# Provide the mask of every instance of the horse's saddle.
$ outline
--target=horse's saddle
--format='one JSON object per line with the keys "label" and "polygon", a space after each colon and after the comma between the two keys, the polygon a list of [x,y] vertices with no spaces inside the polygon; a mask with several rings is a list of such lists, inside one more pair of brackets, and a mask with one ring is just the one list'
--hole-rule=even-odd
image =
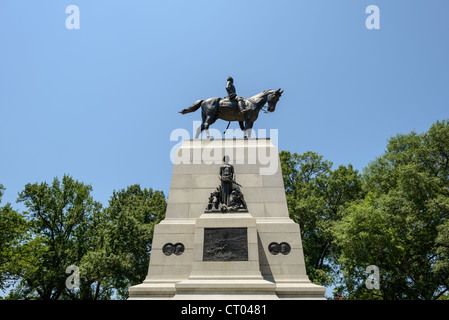
{"label": "horse's saddle", "polygon": [[222,98],[220,102],[220,107],[227,108],[238,108],[238,106],[237,104],[239,101],[244,104],[244,109],[254,109],[254,107],[253,103],[249,100],[245,98],[239,97],[236,98],[231,100],[229,97],[224,97],[226,98]]}

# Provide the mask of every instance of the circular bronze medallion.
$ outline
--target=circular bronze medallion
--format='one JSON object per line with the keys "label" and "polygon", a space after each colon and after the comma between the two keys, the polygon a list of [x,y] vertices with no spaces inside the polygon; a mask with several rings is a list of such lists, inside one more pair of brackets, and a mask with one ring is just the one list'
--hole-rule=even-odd
{"label": "circular bronze medallion", "polygon": [[286,255],[290,253],[291,249],[290,245],[288,243],[284,242],[282,242],[279,246],[279,250],[281,254]]}
{"label": "circular bronze medallion", "polygon": [[270,243],[268,247],[269,251],[271,254],[275,255],[279,254],[279,244],[275,242],[271,242],[273,243]]}
{"label": "circular bronze medallion", "polygon": [[168,256],[174,253],[174,249],[175,249],[173,244],[172,243],[168,243],[164,245],[162,249],[163,253]]}
{"label": "circular bronze medallion", "polygon": [[176,243],[174,246],[174,254],[177,255],[181,255],[184,251],[185,248],[183,244],[181,243]]}

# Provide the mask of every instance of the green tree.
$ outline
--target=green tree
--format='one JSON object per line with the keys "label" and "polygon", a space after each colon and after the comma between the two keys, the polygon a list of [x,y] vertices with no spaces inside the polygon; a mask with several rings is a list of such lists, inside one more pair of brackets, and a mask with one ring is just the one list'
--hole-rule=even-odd
{"label": "green tree", "polygon": [[24,189],[19,195],[18,202],[23,202],[28,211],[23,213],[28,227],[28,236],[20,244],[16,251],[16,257],[12,257],[10,261],[16,261],[19,255],[24,263],[10,270],[19,281],[18,285],[12,290],[10,296],[15,298],[28,299],[32,298],[36,299],[53,300],[59,299],[66,289],[65,282],[68,275],[64,272],[69,265],[79,263],[80,259],[87,251],[92,242],[87,231],[92,227],[92,220],[94,215],[100,213],[101,205],[93,200],[91,194],[92,187],[77,181],[65,174],[61,182],[56,177],[52,184],[42,183],[27,184]]}
{"label": "green tree", "polygon": [[[10,203],[5,204],[7,205],[0,207],[0,290],[4,290],[11,286],[16,279],[14,270],[16,270],[19,266],[23,265],[23,260],[18,252],[18,248],[26,236],[28,226],[23,216],[11,207]],[[0,203],[3,195],[4,187],[0,183]]]}
{"label": "green tree", "polygon": [[163,192],[142,188],[138,185],[133,185],[118,191],[114,191],[108,206],[103,212],[103,216],[96,229],[98,241],[94,249],[86,254],[82,259],[80,267],[81,273],[92,279],[96,279],[98,286],[102,283],[116,290],[118,298],[126,298],[128,294],[128,287],[142,282],[147,274],[154,229],[154,226],[164,218],[166,206],[165,198]]}
{"label": "green tree", "polygon": [[307,273],[312,281],[326,286],[332,284],[335,280],[334,276],[338,271],[338,267],[335,262],[339,254],[339,249],[334,240],[333,227],[342,217],[344,210],[352,200],[363,198],[361,175],[351,165],[341,166],[336,170],[332,170],[332,163],[326,160],[321,156],[313,152],[307,152],[301,155],[283,150],[280,155],[288,206],[291,219],[300,224]]}
{"label": "green tree", "polygon": [[[339,262],[343,270],[343,281],[340,288],[348,298],[361,299],[439,299],[449,290],[449,219],[449,122],[436,122],[426,133],[399,134],[389,140],[385,153],[369,164],[364,173],[364,189],[367,194],[364,199],[352,202],[342,220],[334,227],[334,234],[341,251]],[[377,265],[380,270],[380,290],[368,290],[365,286],[366,275],[365,270],[368,265]]]}
{"label": "green tree", "polygon": [[[8,204],[0,209],[0,288],[3,289],[12,283],[16,284],[7,298],[12,299],[79,299],[86,300],[109,299],[117,297],[126,299],[128,286],[143,282],[147,273],[154,226],[164,218],[166,206],[165,196],[162,192],[149,189],[141,189],[139,185],[134,185],[114,193],[109,202],[109,206],[105,208],[91,197],[92,187],[75,180],[65,174],[61,181],[56,177],[51,184],[45,182],[26,185],[24,189],[19,195],[18,201],[24,204],[28,211],[19,214]],[[80,288],[67,289],[66,284],[66,268],[72,264],[79,268]],[[0,185],[0,199],[4,189]]]}

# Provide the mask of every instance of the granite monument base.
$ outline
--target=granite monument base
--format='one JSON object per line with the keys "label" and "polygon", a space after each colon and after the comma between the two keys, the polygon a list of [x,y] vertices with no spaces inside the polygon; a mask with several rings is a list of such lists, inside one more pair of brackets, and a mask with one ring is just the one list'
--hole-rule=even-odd
{"label": "granite monument base", "polygon": [[[324,299],[325,288],[311,283],[306,273],[299,225],[289,218],[278,151],[269,139],[235,139],[231,140],[186,140],[177,151],[168,200],[166,216],[155,228],[148,274],[143,283],[129,288],[129,299],[229,299],[236,300],[251,299]],[[224,154],[228,156],[247,206],[246,212],[212,212],[207,209],[208,198],[219,182],[218,175]]]}

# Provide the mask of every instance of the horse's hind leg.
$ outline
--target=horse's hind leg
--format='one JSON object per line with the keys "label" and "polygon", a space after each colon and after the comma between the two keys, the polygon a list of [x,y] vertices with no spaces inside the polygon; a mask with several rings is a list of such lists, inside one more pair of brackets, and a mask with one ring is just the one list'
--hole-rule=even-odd
{"label": "horse's hind leg", "polygon": [[203,130],[206,130],[206,134],[208,139],[210,139],[210,135],[208,130],[210,125],[212,125],[217,119],[218,100],[216,99],[213,101],[206,100],[206,102],[202,104],[202,122],[201,126],[197,129],[196,138],[194,139],[198,139],[200,135]]}
{"label": "horse's hind leg", "polygon": [[202,123],[201,125],[197,130],[195,139],[199,139],[198,138],[203,130],[206,130],[206,133],[207,139],[211,139],[209,132],[209,126],[215,122],[216,120],[209,116],[207,116],[203,114],[202,117]]}
{"label": "horse's hind leg", "polygon": [[200,126],[198,127],[196,132],[195,139],[198,139],[201,133],[205,128],[205,123],[206,117],[202,112],[202,122]]}
{"label": "horse's hind leg", "polygon": [[209,126],[215,121],[211,121],[211,117],[207,116],[206,117],[206,118],[204,122],[204,130],[206,130],[206,134],[207,138],[208,139],[210,140],[211,138],[209,132]]}
{"label": "horse's hind leg", "polygon": [[206,117],[205,126],[206,134],[208,139],[212,140],[213,138],[212,139],[209,133],[209,129],[208,131],[210,125],[214,124],[216,122],[217,118],[216,116],[208,116]]}
{"label": "horse's hind leg", "polygon": [[198,139],[199,136],[204,129],[204,123],[202,123],[197,129],[195,139]]}

